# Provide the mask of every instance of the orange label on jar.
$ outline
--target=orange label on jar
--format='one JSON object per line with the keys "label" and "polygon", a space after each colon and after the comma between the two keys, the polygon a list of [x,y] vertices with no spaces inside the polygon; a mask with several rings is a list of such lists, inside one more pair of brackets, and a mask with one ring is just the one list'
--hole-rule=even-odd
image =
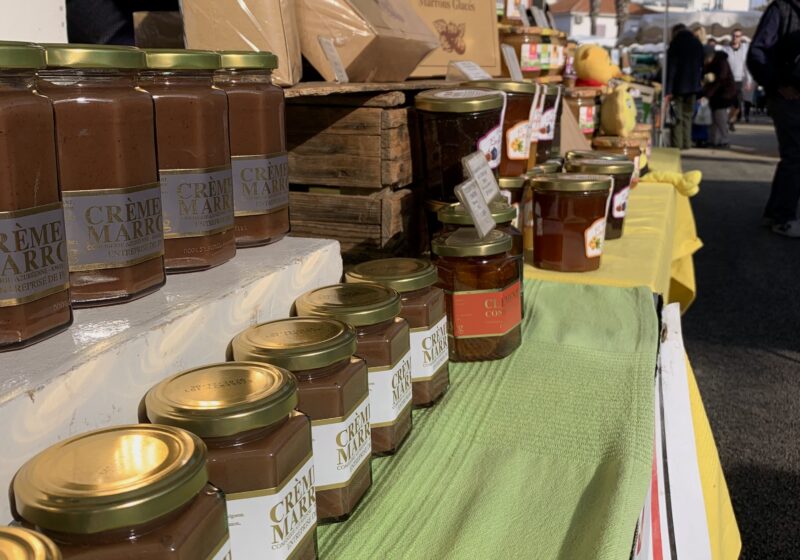
{"label": "orange label on jar", "polygon": [[504,335],[520,324],[522,312],[521,307],[521,284],[519,280],[501,290],[489,290],[452,293],[453,334],[455,338],[491,337]]}

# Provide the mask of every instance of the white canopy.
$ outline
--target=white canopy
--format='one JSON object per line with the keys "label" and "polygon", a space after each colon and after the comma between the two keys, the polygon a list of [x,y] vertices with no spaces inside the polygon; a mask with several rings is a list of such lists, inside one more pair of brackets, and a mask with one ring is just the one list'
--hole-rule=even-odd
{"label": "white canopy", "polygon": [[[763,12],[755,11],[740,12],[726,11],[706,11],[704,12],[670,12],[667,16],[667,25],[668,29],[677,24],[682,23],[693,30],[703,27],[709,37],[721,38],[731,34],[734,28],[741,28],[744,35],[752,37]],[[620,45],[659,43],[663,42],[664,38],[665,14],[646,14],[640,18],[630,19],[627,23],[622,36],[619,41]]]}

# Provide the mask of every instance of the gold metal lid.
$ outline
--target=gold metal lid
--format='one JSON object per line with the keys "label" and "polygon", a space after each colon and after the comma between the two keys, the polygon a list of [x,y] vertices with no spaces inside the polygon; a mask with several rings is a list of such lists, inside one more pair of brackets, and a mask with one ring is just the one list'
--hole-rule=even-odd
{"label": "gold metal lid", "polygon": [[591,175],[571,173],[560,173],[562,174],[548,175],[531,178],[531,184],[535,190],[542,191],[571,192],[610,191],[612,185],[612,181],[611,177],[604,175]]}
{"label": "gold metal lid", "polygon": [[213,51],[180,49],[145,49],[146,65],[148,69],[164,70],[216,70],[220,68],[220,62],[221,58],[219,53]]}
{"label": "gold metal lid", "polygon": [[560,161],[553,161],[549,160],[543,163],[535,165],[527,174],[528,178],[546,174],[550,174],[559,173],[562,171],[562,165]]}
{"label": "gold metal lid", "polygon": [[438,281],[438,273],[436,268],[429,260],[410,258],[387,258],[360,263],[352,268],[345,276],[347,282],[372,282],[381,284],[402,293],[418,290],[432,286]]}
{"label": "gold metal lid", "polygon": [[602,88],[591,86],[584,86],[582,87],[576,87],[568,88],[565,93],[566,97],[577,98],[591,98],[595,97],[602,92]]}
{"label": "gold metal lid", "polygon": [[614,148],[631,147],[640,147],[642,144],[642,138],[635,136],[624,137],[614,136],[597,136],[592,141],[592,147],[606,148],[610,147]]}
{"label": "gold metal lid", "polygon": [[432,240],[432,250],[434,254],[447,257],[466,257],[489,256],[510,251],[512,247],[512,238],[504,232],[497,230],[492,230],[484,239],[480,238],[477,231],[473,228],[463,227],[448,234],[444,234]]}
{"label": "gold metal lid", "polygon": [[22,528],[10,527],[0,527],[0,560],[62,560],[62,555],[53,542],[43,534]]}
{"label": "gold metal lid", "polygon": [[294,372],[321,368],[349,358],[356,353],[357,338],[353,327],[333,318],[323,317],[298,317],[278,320],[250,327],[236,336],[232,342],[233,356],[235,360],[266,362]]}
{"label": "gold metal lid", "polygon": [[475,80],[462,83],[462,87],[475,87],[503,91],[509,93],[518,93],[534,95],[536,91],[536,83],[515,81],[507,78],[498,78],[496,79],[491,79]]}
{"label": "gold metal lid", "polygon": [[587,159],[574,159],[568,160],[565,164],[565,171],[572,173],[597,174],[620,174],[633,173],[634,169],[634,163],[629,160]]}
{"label": "gold metal lid", "polygon": [[[461,203],[455,203],[442,208],[438,213],[438,218],[441,223],[450,224],[472,226],[474,222],[466,209]],[[492,201],[489,205],[489,209],[496,224],[511,222],[517,216],[517,210],[504,200],[502,201]]]}
{"label": "gold metal lid", "polygon": [[252,362],[229,362],[208,365],[184,371],[157,384],[144,396],[148,419],[152,422],[179,427],[189,431],[202,438],[225,437],[268,426],[285,418],[297,405],[297,381],[291,373],[274,365]]}
{"label": "gold metal lid", "polygon": [[278,57],[273,53],[265,51],[218,51],[221,58],[221,68],[246,69],[264,69],[273,70],[278,68]]}
{"label": "gold metal lid", "polygon": [[401,312],[401,299],[399,293],[393,289],[374,283],[341,283],[320,288],[307,292],[298,298],[295,303],[298,316],[332,317],[356,327],[376,324],[393,319]]}
{"label": "gold metal lid", "polygon": [[6,69],[10,68],[19,69],[40,69],[46,67],[45,50],[40,46],[32,43],[5,41],[0,41],[0,69]]}
{"label": "gold metal lid", "polygon": [[198,494],[208,481],[206,466],[206,446],[198,437],[184,430],[169,426],[144,424],[111,427],[82,434],[54,445],[29,460],[16,474],[13,487],[16,508],[23,519],[41,528],[68,533],[88,534],[117,529],[125,529],[155,520],[181,507]]}
{"label": "gold metal lid", "polygon": [[71,44],[43,44],[42,46],[45,50],[47,67],[74,68],[131,69],[143,69],[146,65],[144,52],[133,47],[105,45]]}
{"label": "gold metal lid", "polygon": [[537,35],[541,36],[545,30],[543,28],[534,26],[525,26],[517,24],[499,24],[497,29],[501,32],[512,34]]}
{"label": "gold metal lid", "polygon": [[469,113],[500,109],[503,105],[503,96],[496,90],[484,89],[473,87],[469,88],[455,88],[428,90],[420,93],[415,97],[415,105],[417,109],[430,112]]}
{"label": "gold metal lid", "polygon": [[626,161],[628,160],[627,156],[608,152],[589,150],[572,150],[566,153],[566,161],[587,159],[617,161]]}
{"label": "gold metal lid", "polygon": [[498,179],[498,184],[501,189],[509,190],[513,190],[520,189],[524,187],[527,181],[527,177],[523,175],[512,177],[502,177]]}

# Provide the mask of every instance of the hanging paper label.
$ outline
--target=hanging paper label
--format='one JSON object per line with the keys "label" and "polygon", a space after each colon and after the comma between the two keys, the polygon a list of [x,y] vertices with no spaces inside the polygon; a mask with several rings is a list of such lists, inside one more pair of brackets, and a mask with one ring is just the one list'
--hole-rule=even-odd
{"label": "hanging paper label", "polygon": [[491,231],[495,228],[495,222],[492,217],[491,212],[479,186],[473,178],[455,187],[455,194],[464,206],[471,217],[479,236],[483,238]]}
{"label": "hanging paper label", "polygon": [[473,152],[473,153],[461,159],[466,175],[475,181],[480,189],[486,202],[488,203],[500,198],[501,196],[498,184],[494,174],[482,152]]}

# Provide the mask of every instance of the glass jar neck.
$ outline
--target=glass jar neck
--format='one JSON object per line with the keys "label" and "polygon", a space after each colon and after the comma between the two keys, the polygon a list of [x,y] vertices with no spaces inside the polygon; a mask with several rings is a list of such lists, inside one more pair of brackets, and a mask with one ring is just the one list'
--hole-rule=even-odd
{"label": "glass jar neck", "polygon": [[382,332],[392,326],[396,318],[393,318],[386,321],[369,325],[360,326],[356,327],[357,335],[359,337],[372,334],[377,334]]}
{"label": "glass jar neck", "polygon": [[431,285],[420,289],[410,291],[402,292],[400,294],[402,302],[415,299],[426,295],[433,289],[435,285]]}
{"label": "glass jar neck", "polygon": [[15,90],[28,90],[33,88],[35,83],[35,72],[32,70],[29,71],[20,69],[18,70],[0,70],[0,91]]}
{"label": "glass jar neck", "polygon": [[329,376],[342,370],[350,362],[351,358],[347,358],[345,359],[320,368],[305,370],[293,370],[292,372],[300,382],[311,381]]}
{"label": "glass jar neck", "polygon": [[186,86],[184,87],[212,86],[214,79],[214,72],[210,70],[144,70],[139,73],[139,82],[143,85],[149,84],[166,85],[176,87]]}
{"label": "glass jar neck", "polygon": [[269,425],[229,436],[208,438],[206,437],[202,438],[209,449],[218,449],[234,447],[244,445],[263,438],[267,437],[279,429],[289,419],[289,415]]}
{"label": "glass jar neck", "polygon": [[135,87],[136,75],[134,70],[54,68],[42,70],[37,73],[37,88],[43,90],[60,87],[79,88],[85,89],[92,88],[125,87]]}
{"label": "glass jar neck", "polygon": [[224,69],[215,73],[214,78],[215,83],[228,85],[247,84],[263,84],[272,85],[272,71],[264,69]]}

